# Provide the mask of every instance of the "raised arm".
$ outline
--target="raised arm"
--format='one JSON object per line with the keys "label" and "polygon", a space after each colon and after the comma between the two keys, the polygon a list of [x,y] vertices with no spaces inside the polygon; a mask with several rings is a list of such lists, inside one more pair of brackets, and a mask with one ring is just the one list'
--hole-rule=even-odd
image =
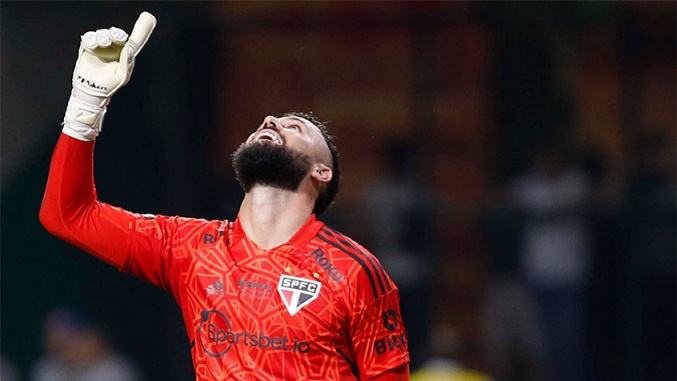
{"label": "raised arm", "polygon": [[63,129],[53,155],[48,179],[39,217],[42,224],[49,232],[90,253],[118,268],[124,266],[126,245],[130,222],[139,216],[97,201],[93,177],[93,159],[94,139],[98,136],[110,97],[129,80],[136,56],[146,43],[156,23],[155,18],[146,11],[140,15],[130,36],[116,27],[89,32],[82,36],[78,57],[73,74],[73,86],[63,123]]}

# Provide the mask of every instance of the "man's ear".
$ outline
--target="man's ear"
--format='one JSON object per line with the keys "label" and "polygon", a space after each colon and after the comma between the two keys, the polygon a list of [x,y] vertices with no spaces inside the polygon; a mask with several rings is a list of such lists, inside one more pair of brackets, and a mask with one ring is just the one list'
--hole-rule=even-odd
{"label": "man's ear", "polygon": [[311,173],[311,178],[312,178],[322,183],[328,183],[333,178],[333,173],[332,169],[327,166],[320,163],[315,165],[315,167]]}

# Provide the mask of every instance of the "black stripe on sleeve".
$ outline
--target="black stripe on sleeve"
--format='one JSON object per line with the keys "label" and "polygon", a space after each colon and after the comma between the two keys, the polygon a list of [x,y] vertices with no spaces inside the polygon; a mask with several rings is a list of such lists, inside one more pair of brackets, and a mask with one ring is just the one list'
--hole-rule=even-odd
{"label": "black stripe on sleeve", "polygon": [[386,287],[389,292],[392,288],[386,277],[384,269],[380,265],[372,256],[362,251],[330,229],[325,227],[322,231],[327,237],[317,234],[321,239],[329,244],[342,251],[354,259],[363,267],[371,282],[374,295],[377,299],[379,295],[376,283],[377,281],[382,295],[386,293]]}
{"label": "black stripe on sleeve", "polygon": [[349,241],[344,238],[341,234],[327,227],[323,230],[329,235],[333,236],[335,240],[352,249],[354,253],[363,256],[372,266],[378,278],[379,284],[381,288],[382,293],[385,294],[386,292],[386,286],[390,292],[392,288],[390,284],[387,280],[387,277],[385,271],[378,261],[374,257],[373,255],[366,253],[362,250]]}
{"label": "black stripe on sleeve", "polygon": [[317,237],[328,244],[344,252],[350,256],[358,262],[366,272],[371,284],[372,289],[375,298],[378,298],[378,293],[375,282],[373,276],[371,272],[368,268],[366,264],[362,259],[357,257],[353,254],[347,251],[342,247],[338,245],[338,243],[332,241],[328,238],[324,236],[320,233],[318,233]]}

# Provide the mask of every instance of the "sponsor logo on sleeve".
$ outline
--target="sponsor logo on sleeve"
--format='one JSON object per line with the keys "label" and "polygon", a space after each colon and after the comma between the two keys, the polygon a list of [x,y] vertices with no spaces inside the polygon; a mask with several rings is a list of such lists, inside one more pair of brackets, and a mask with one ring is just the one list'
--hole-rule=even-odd
{"label": "sponsor logo on sleeve", "polygon": [[378,356],[394,350],[402,350],[407,348],[407,339],[404,332],[393,332],[400,326],[398,314],[394,310],[390,309],[381,314],[381,319],[383,327],[390,332],[378,339],[374,343],[374,351]]}

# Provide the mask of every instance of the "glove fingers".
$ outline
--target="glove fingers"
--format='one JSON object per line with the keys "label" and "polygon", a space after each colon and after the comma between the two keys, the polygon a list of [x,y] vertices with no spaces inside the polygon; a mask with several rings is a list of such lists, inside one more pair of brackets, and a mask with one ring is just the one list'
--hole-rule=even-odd
{"label": "glove fingers", "polygon": [[82,41],[84,45],[87,49],[94,49],[98,47],[97,37],[97,33],[93,31],[87,31],[81,38]]}
{"label": "glove fingers", "polygon": [[137,20],[133,29],[129,37],[128,43],[133,50],[133,54],[136,55],[140,52],[148,40],[156,24],[156,20],[154,16],[147,12],[142,12]]}
{"label": "glove fingers", "polygon": [[96,31],[96,35],[97,45],[102,48],[106,48],[110,46],[112,43],[110,36],[109,30],[107,29],[100,29]]}
{"label": "glove fingers", "polygon": [[123,30],[119,28],[115,27],[111,27],[109,30],[110,38],[113,44],[118,45],[124,45],[127,41],[128,37],[127,33]]}
{"label": "glove fingers", "polygon": [[121,46],[125,44],[128,38],[127,33],[116,27],[112,27],[109,29],[100,29],[96,31],[90,31],[84,34],[81,38],[84,45],[87,49],[93,50],[99,48],[107,48],[112,45]]}

